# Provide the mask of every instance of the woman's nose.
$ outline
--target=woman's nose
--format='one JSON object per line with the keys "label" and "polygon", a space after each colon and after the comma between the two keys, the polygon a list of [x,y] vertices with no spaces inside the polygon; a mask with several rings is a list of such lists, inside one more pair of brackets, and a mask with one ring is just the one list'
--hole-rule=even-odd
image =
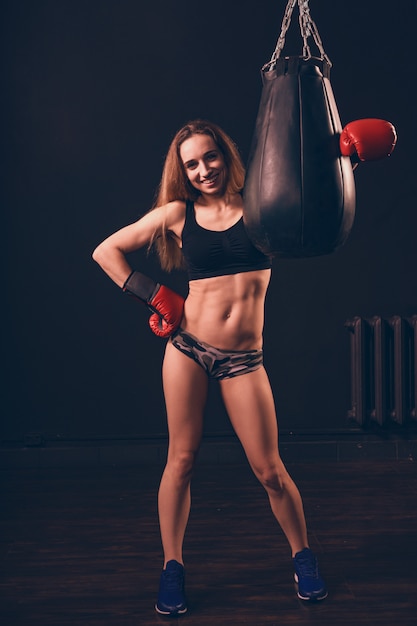
{"label": "woman's nose", "polygon": [[210,170],[210,168],[203,160],[200,164],[199,173],[200,171],[200,176],[203,177],[203,178],[207,176]]}

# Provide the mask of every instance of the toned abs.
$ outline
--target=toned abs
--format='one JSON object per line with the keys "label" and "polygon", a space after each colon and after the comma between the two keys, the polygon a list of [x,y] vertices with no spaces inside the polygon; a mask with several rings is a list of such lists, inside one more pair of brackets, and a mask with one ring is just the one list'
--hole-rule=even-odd
{"label": "toned abs", "polygon": [[271,271],[267,270],[246,272],[197,280],[189,281],[189,294],[185,302],[184,317],[181,325],[183,329],[204,341],[218,348],[228,350],[249,350],[262,348],[262,337],[264,321],[264,304],[266,292],[269,284]]}

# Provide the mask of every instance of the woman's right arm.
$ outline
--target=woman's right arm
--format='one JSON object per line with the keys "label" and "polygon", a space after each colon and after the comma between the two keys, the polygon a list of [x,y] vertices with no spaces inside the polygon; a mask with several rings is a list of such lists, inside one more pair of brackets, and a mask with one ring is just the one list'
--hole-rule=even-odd
{"label": "woman's right arm", "polygon": [[174,228],[177,223],[183,219],[185,208],[184,202],[176,201],[152,210],[137,221],[116,231],[97,246],[93,252],[92,257],[108,275],[119,287],[123,287],[132,270],[126,258],[127,254],[148,245],[154,234],[161,231],[164,221],[167,229]]}
{"label": "woman's right arm", "polygon": [[104,240],[93,252],[93,258],[116,284],[128,294],[134,297],[146,305],[152,312],[149,322],[152,331],[160,337],[168,337],[177,329],[181,322],[183,314],[184,300],[182,296],[137,271],[133,271],[126,258],[127,254],[141,248],[149,243],[154,235],[161,231],[164,224],[167,230],[172,229],[178,231],[185,214],[185,202],[172,202],[166,205],[152,210],[138,221],[119,230]]}

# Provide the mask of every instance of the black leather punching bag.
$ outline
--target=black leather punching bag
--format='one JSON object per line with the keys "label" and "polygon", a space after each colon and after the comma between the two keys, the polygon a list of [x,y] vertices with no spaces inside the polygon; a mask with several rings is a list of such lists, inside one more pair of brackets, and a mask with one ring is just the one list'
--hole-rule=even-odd
{"label": "black leather punching bag", "polygon": [[340,156],[339,137],[342,127],[329,78],[330,66],[326,59],[295,57],[278,58],[273,70],[262,69],[263,88],[248,162],[244,194],[244,221],[249,236],[256,247],[266,254],[279,257],[309,257],[331,253],[344,243],[350,232],[355,215],[355,186],[350,158]]}

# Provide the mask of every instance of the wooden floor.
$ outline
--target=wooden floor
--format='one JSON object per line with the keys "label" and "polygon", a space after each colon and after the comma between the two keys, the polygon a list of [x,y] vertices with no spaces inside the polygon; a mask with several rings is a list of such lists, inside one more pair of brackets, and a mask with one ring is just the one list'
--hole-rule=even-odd
{"label": "wooden floor", "polygon": [[[264,493],[245,466],[200,466],[195,475],[193,505],[186,542],[187,588],[190,610],[183,618],[167,620],[187,626],[235,625],[264,626],[316,625],[321,626],[415,626],[417,622],[417,473],[413,461],[292,464],[289,468],[303,495],[312,548],[317,552],[329,589],[329,599],[312,606],[296,599],[287,543],[271,514]],[[161,469],[153,467],[125,469],[22,470],[2,472],[0,535],[0,622],[2,626],[27,626],[34,625],[147,626],[168,622],[153,611],[161,564],[161,555],[156,513],[156,492]]]}

